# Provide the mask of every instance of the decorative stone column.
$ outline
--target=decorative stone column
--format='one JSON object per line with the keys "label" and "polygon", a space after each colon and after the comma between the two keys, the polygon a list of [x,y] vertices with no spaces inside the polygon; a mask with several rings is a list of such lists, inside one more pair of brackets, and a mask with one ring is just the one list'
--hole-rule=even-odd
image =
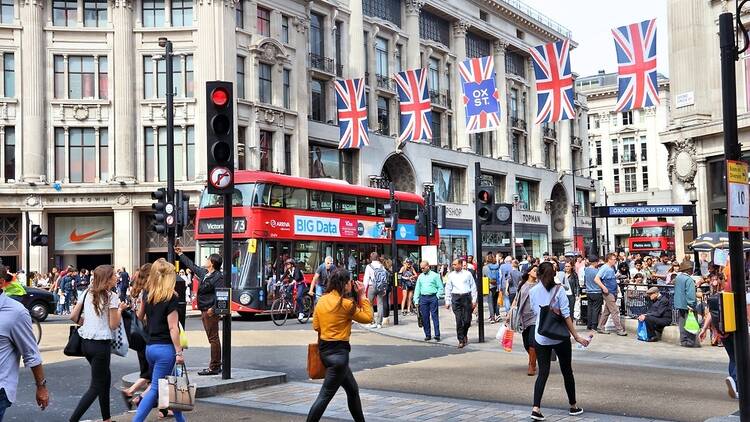
{"label": "decorative stone column", "polygon": [[[113,233],[113,254],[116,261],[112,263],[117,267],[125,267],[132,275],[133,266],[138,260],[133,251],[139,250],[138,246],[135,241],[136,237],[139,232],[136,228],[137,226],[133,208],[127,196],[123,195],[118,198],[118,204],[113,207],[114,232]],[[141,227],[144,231],[147,227]]]}
{"label": "decorative stone column", "polygon": [[[296,104],[297,116],[295,130],[290,143],[297,146],[291,148],[292,175],[303,177],[309,177],[309,162],[308,120],[310,101],[310,82],[308,78],[306,50],[296,50],[292,70],[292,86],[296,87],[292,95],[292,109]],[[290,35],[294,37],[295,45],[302,46],[308,46],[309,20],[298,18],[295,22],[296,33]],[[335,103],[335,97],[329,97],[327,103]],[[328,115],[327,120],[335,120],[334,115]],[[334,85],[331,81],[328,85]]]}
{"label": "decorative stone column", "polygon": [[21,39],[21,65],[16,67],[23,71],[21,95],[17,95],[21,102],[22,118],[22,153],[24,158],[21,162],[22,172],[22,180],[27,182],[40,180],[45,173],[46,156],[45,152],[48,141],[45,130],[46,114],[45,95],[32,95],[32,93],[45,93],[45,35],[43,31],[45,19],[44,5],[49,2],[45,0],[25,0],[20,3],[20,22],[23,28],[23,33]]}
{"label": "decorative stone column", "polygon": [[[459,77],[455,77],[452,82],[456,100],[453,102],[455,107],[454,111],[456,136],[454,144],[456,150],[470,152],[471,150],[469,139],[466,132],[466,114],[463,101],[459,100],[463,97],[463,89],[461,85]],[[453,44],[456,57],[456,71],[460,63],[466,59],[466,33],[470,25],[468,21],[457,21],[453,23]]]}
{"label": "decorative stone column", "polygon": [[112,9],[112,19],[114,31],[114,48],[110,63],[110,73],[114,78],[114,95],[112,100],[114,104],[114,144],[113,181],[131,183],[135,182],[136,176],[136,165],[139,160],[135,160],[136,140],[140,138],[135,130],[137,122],[135,106],[135,67],[135,46],[133,30],[133,0],[120,0],[114,2]]}
{"label": "decorative stone column", "polygon": [[537,102],[536,81],[532,59],[530,57],[527,62],[529,78],[528,78],[530,86],[529,95],[530,111],[529,109],[527,124],[527,150],[530,154],[530,157],[527,157],[529,164],[538,167],[544,167],[544,163],[542,151],[541,128],[541,124],[536,124]]}
{"label": "decorative stone column", "polygon": [[373,132],[379,130],[378,119],[378,106],[377,102],[378,98],[377,91],[377,81],[375,65],[375,41],[379,31],[379,26],[374,26],[372,31],[369,33],[367,43],[367,65],[366,69],[369,69],[369,73],[366,77],[367,84],[370,88],[367,100],[368,120],[370,132]]}
{"label": "decorative stone column", "polygon": [[420,49],[419,17],[421,8],[424,4],[424,0],[406,0],[405,5],[405,19],[404,28],[407,34],[408,38],[406,46],[406,65],[405,69],[412,69],[421,67],[419,47]]}
{"label": "decorative stone column", "polygon": [[[560,171],[572,171],[572,161],[574,152],[571,148],[571,137],[573,136],[570,121],[562,121],[557,123],[557,138],[560,160]],[[582,172],[576,173],[576,177],[583,177]]]}
{"label": "decorative stone column", "polygon": [[509,150],[508,108],[507,95],[506,73],[505,64],[505,53],[508,45],[507,41],[501,39],[494,42],[495,81],[498,92],[501,111],[499,128],[495,132],[496,148],[494,148],[494,154],[493,158],[498,158],[502,160],[510,160]]}
{"label": "decorative stone column", "polygon": [[358,1],[349,1],[350,12],[349,29],[348,36],[350,43],[348,53],[349,58],[348,73],[345,69],[345,78],[359,78],[364,77],[365,69],[364,38],[363,17],[362,2]]}

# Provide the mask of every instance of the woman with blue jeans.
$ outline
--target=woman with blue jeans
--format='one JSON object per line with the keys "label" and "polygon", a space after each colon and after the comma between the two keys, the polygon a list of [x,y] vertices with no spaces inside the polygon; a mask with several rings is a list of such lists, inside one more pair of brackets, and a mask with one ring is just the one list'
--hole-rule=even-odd
{"label": "woman with blue jeans", "polygon": [[[184,365],[184,360],[179,338],[178,310],[178,299],[175,290],[176,276],[175,267],[163,259],[159,259],[152,265],[147,284],[149,292],[144,292],[143,304],[138,311],[138,316],[142,321],[146,316],[149,338],[146,348],[146,357],[149,364],[152,368],[151,388],[143,395],[133,421],[138,422],[144,421],[150,412],[158,404],[158,380],[171,374],[176,364]],[[177,422],[185,421],[181,412],[175,411],[174,415]]]}

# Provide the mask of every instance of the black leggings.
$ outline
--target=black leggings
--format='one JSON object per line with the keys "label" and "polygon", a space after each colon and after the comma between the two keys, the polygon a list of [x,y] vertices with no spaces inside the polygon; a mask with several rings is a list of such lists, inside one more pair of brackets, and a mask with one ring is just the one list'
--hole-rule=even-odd
{"label": "black leggings", "polygon": [[335,395],[339,387],[343,387],[346,393],[349,410],[354,421],[359,422],[365,421],[362,409],[358,386],[349,367],[349,355],[351,348],[349,342],[341,341],[330,341],[320,340],[319,343],[321,360],[326,368],[326,375],[318,396],[312,406],[307,417],[307,422],[316,422],[321,419],[329,403]]}
{"label": "black leggings", "polygon": [[70,422],[78,422],[83,415],[98,397],[102,419],[105,420],[110,419],[110,395],[111,373],[110,369],[111,347],[110,340],[94,340],[82,339],[82,348],[84,356],[91,366],[91,381],[88,389],[81,398],[74,412],[70,418]]}
{"label": "black leggings", "polygon": [[575,386],[575,382],[571,364],[572,352],[572,347],[569,339],[555,345],[544,345],[536,344],[535,347],[537,355],[538,369],[538,373],[534,389],[533,407],[540,407],[542,397],[550,371],[551,359],[553,349],[557,355],[569,403],[571,406],[576,403]]}
{"label": "black leggings", "polygon": [[523,344],[526,351],[528,352],[531,347],[536,347],[535,342],[535,324],[525,328],[522,333]]}

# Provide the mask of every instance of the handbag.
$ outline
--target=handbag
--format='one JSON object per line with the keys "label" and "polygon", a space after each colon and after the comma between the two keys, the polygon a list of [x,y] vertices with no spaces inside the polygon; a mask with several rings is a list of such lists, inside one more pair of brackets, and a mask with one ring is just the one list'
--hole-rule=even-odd
{"label": "handbag", "polygon": [[519,308],[514,306],[510,308],[508,320],[510,329],[515,332],[522,332],[521,325],[521,314]]}
{"label": "handbag", "polygon": [[175,365],[172,374],[158,380],[158,408],[183,412],[193,410],[195,404],[196,386],[194,383],[190,383],[187,370],[184,363],[180,365]]}
{"label": "handbag", "polygon": [[[75,325],[71,325],[69,328],[69,337],[63,352],[67,356],[76,357],[80,357],[84,356],[82,349],[82,340],[78,332],[78,328],[80,327],[81,314],[83,313],[83,307],[82,307]],[[87,290],[82,300],[82,303],[85,303],[85,299],[88,292]]]}
{"label": "handbag", "polygon": [[127,338],[127,334],[125,328],[124,321],[121,319],[118,329],[112,330],[111,349],[111,353],[122,357],[126,357],[128,352],[129,347],[129,343]]}
{"label": "handbag", "polygon": [[325,378],[326,369],[324,365],[320,356],[319,343],[310,343],[308,346],[307,369],[308,375],[310,379],[321,379]]}
{"label": "handbag", "polygon": [[555,340],[566,340],[570,338],[570,333],[565,323],[565,318],[561,315],[559,307],[554,307],[553,304],[557,304],[556,297],[561,285],[557,285],[554,291],[549,304],[544,306],[540,306],[539,316],[539,320],[537,328],[537,332],[543,336]]}

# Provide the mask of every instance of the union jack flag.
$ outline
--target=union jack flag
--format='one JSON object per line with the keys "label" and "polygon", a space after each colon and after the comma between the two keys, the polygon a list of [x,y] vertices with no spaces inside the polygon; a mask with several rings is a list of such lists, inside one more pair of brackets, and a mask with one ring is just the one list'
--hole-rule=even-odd
{"label": "union jack flag", "polygon": [[359,148],[363,145],[369,145],[368,126],[367,112],[364,93],[365,89],[364,79],[335,80],[335,85],[340,133],[339,149]]}
{"label": "union jack flag", "polygon": [[618,112],[647,107],[651,107],[659,104],[657,84],[656,57],[656,19],[652,19],[612,29],[614,37],[618,63],[618,97],[616,108]]}
{"label": "union jack flag", "polygon": [[417,142],[430,140],[432,136],[431,124],[432,120],[431,115],[431,102],[427,85],[427,73],[426,69],[414,69],[397,73],[394,78],[397,84],[400,105],[401,125],[402,130],[399,137],[399,142],[408,141],[413,141]]}
{"label": "union jack flag", "polygon": [[554,122],[573,119],[575,115],[573,94],[574,88],[569,55],[569,40],[563,40],[530,48],[530,52],[534,62],[534,69],[536,81],[537,103],[537,113],[536,124]]}
{"label": "union jack flag", "polygon": [[498,101],[499,94],[496,88],[494,77],[494,60],[492,56],[477,58],[472,58],[459,63],[459,69],[463,90],[463,101],[466,112],[466,133],[473,133],[493,130],[500,127],[500,105]]}

